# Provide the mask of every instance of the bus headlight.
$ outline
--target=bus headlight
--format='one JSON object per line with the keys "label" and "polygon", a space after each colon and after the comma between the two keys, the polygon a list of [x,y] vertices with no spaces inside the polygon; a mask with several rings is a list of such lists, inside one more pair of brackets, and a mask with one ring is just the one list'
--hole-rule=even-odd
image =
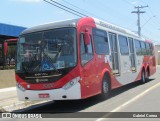
{"label": "bus headlight", "polygon": [[67,90],[68,89],[75,85],[76,84],[77,84],[80,79],[80,77],[77,77],[73,79],[63,86],[63,89]]}
{"label": "bus headlight", "polygon": [[18,83],[15,85],[17,85],[17,89],[18,87],[21,91],[25,92],[23,91],[27,90]]}

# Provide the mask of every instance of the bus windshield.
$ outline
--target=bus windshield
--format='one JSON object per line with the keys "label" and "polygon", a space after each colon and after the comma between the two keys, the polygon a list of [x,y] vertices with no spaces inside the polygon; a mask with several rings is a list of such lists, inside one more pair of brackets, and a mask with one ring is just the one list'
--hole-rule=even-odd
{"label": "bus windshield", "polygon": [[59,69],[67,68],[76,66],[77,62],[77,58],[76,39],[76,29],[74,28],[60,28],[62,29],[57,29],[44,31],[31,33],[23,35],[20,36],[17,46],[18,46],[17,51],[16,70],[18,72],[30,72],[28,73],[37,72],[56,71]]}

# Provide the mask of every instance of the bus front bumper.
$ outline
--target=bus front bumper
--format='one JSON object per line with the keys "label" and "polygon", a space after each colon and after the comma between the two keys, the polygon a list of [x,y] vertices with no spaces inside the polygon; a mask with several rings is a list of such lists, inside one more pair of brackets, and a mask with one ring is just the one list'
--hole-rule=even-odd
{"label": "bus front bumper", "polygon": [[61,88],[57,89],[49,90],[21,90],[17,85],[17,91],[19,100],[24,101],[35,101],[50,100],[68,100],[81,99],[81,89],[79,81],[78,83],[77,83],[73,86],[68,89]]}

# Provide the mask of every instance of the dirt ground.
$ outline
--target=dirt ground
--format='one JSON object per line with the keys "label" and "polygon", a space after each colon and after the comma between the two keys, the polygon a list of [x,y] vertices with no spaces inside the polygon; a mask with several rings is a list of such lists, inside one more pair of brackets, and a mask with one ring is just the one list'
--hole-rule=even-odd
{"label": "dirt ground", "polygon": [[15,76],[15,70],[14,69],[12,70],[0,70],[0,89],[3,88],[14,87],[16,85]]}

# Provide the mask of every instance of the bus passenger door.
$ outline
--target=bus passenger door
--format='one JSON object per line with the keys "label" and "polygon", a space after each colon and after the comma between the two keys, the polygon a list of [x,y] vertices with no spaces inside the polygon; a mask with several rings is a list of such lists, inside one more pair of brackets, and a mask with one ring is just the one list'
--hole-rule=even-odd
{"label": "bus passenger door", "polygon": [[117,38],[116,34],[110,33],[109,34],[110,46],[111,54],[110,58],[112,63],[112,70],[113,74],[119,74],[119,64],[120,66],[119,59],[118,48],[117,44],[118,46],[117,42]]}
{"label": "bus passenger door", "polygon": [[131,67],[132,72],[136,72],[136,68],[135,57],[135,51],[134,47],[133,40],[132,38],[128,38],[130,51],[130,55]]}
{"label": "bus passenger door", "polygon": [[80,59],[82,68],[81,72],[82,82],[81,84],[83,89],[82,94],[83,97],[81,98],[93,96],[97,91],[98,89],[96,84],[95,84],[97,81],[96,75],[95,62],[94,56],[92,42],[92,38],[90,33],[88,38],[90,41],[89,43],[85,42],[85,37],[84,30],[80,35]]}
{"label": "bus passenger door", "polygon": [[118,36],[120,51],[121,57],[120,55],[121,65],[121,75],[119,79],[122,85],[123,83],[123,85],[133,82],[135,74],[134,76],[135,73],[133,74],[132,75],[131,66],[130,53],[128,37],[127,37],[123,35],[118,35]]}

